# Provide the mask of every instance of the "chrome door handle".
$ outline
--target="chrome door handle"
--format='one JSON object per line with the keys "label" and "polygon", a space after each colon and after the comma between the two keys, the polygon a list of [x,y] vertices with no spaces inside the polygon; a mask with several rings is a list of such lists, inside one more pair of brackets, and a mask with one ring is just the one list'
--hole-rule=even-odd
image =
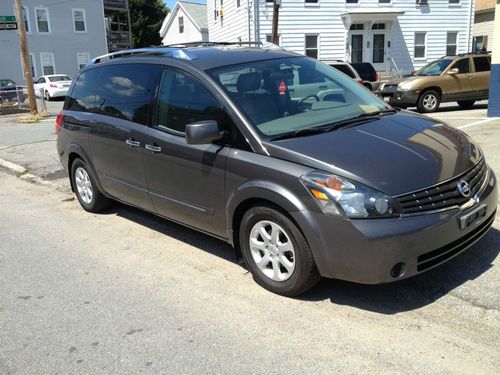
{"label": "chrome door handle", "polygon": [[126,144],[132,147],[138,147],[140,146],[140,142],[129,138],[130,139],[126,139]]}
{"label": "chrome door handle", "polygon": [[162,151],[160,150],[162,150],[160,146],[150,145],[151,144],[146,144],[145,147],[147,150],[157,153]]}

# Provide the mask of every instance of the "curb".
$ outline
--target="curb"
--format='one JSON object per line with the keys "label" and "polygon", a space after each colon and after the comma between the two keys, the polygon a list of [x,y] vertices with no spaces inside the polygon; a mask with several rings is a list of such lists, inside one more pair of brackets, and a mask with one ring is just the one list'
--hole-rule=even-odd
{"label": "curb", "polygon": [[47,186],[52,185],[52,182],[46,181],[39,177],[30,173],[26,173],[29,171],[26,168],[18,164],[10,162],[4,159],[0,159],[0,169],[8,173],[16,176],[25,181],[36,184]]}

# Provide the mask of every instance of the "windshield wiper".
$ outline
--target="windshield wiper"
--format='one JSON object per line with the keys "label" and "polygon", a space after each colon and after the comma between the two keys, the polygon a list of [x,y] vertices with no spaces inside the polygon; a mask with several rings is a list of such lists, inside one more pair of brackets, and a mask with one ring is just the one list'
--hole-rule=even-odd
{"label": "windshield wiper", "polygon": [[379,110],[374,112],[366,113],[361,114],[351,118],[328,124],[329,125],[301,129],[279,135],[270,139],[272,141],[287,139],[310,135],[321,133],[329,132],[337,129],[362,123],[369,120],[378,118],[382,115],[398,112],[396,109],[388,109]]}
{"label": "windshield wiper", "polygon": [[325,128],[321,127],[313,127],[311,128],[306,128],[286,133],[276,136],[270,139],[272,141],[294,138],[303,136],[316,134],[325,132],[327,131]]}

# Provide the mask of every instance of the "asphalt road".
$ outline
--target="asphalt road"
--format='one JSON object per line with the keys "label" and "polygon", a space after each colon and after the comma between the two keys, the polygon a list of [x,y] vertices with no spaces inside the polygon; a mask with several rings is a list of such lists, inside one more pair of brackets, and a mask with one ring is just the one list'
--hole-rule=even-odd
{"label": "asphalt road", "polygon": [[[274,295],[257,286],[244,268],[234,262],[232,249],[222,242],[132,208],[118,204],[106,214],[96,215],[85,213],[67,190],[30,184],[10,175],[0,173],[0,374],[175,373],[265,373],[274,374],[446,373],[467,374],[500,373],[500,306],[499,283],[500,219],[481,241],[466,252],[443,266],[409,280],[386,285],[368,286],[326,279],[300,298],[290,299]],[[490,164],[500,176],[500,121],[484,119],[484,108],[458,113],[444,111],[432,116],[464,129],[481,143]]]}

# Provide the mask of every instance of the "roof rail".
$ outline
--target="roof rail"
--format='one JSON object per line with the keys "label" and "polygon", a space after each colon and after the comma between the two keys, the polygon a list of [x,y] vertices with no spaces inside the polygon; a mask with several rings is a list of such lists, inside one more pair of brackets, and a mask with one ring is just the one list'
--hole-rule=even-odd
{"label": "roof rail", "polygon": [[199,41],[197,42],[177,43],[164,46],[167,47],[185,48],[194,47],[199,47],[222,46],[227,46],[236,45],[243,46],[241,45],[257,46],[262,47],[263,43],[259,41],[248,41],[226,42],[213,42]]}
{"label": "roof rail", "polygon": [[103,62],[118,58],[129,57],[137,55],[145,54],[154,55],[168,55],[175,58],[184,59],[190,60],[192,58],[179,48],[171,48],[163,46],[155,46],[151,47],[136,49],[131,49],[114,52],[99,56],[90,60],[89,65],[97,64]]}

